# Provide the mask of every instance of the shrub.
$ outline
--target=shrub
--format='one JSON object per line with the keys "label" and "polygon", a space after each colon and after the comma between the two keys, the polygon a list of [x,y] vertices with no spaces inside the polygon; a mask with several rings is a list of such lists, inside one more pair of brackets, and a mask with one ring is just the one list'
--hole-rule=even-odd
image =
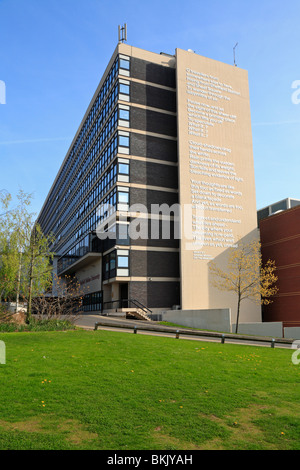
{"label": "shrub", "polygon": [[4,322],[0,322],[0,332],[5,333],[13,332],[36,331],[64,331],[68,330],[75,329],[74,324],[68,320],[48,319],[38,319],[32,318],[29,324],[19,324],[15,322],[11,321]]}

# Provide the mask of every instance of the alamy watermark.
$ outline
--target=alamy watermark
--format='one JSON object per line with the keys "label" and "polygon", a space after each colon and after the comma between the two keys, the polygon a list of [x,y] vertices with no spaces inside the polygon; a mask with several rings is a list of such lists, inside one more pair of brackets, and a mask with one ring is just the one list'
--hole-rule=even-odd
{"label": "alamy watermark", "polygon": [[291,88],[296,90],[292,93],[292,94],[291,101],[292,99],[292,103],[297,105],[300,104],[300,80],[296,80],[292,82]]}
{"label": "alamy watermark", "polygon": [[[161,239],[166,240],[174,239],[176,240],[185,239],[185,249],[188,250],[202,249],[204,242],[204,225],[205,221],[204,212],[204,206],[201,204],[174,204],[170,206],[167,204],[151,204],[151,209],[150,213],[145,205],[137,203],[132,205],[122,204],[118,209],[118,214],[114,206],[107,203],[102,205],[98,209],[98,217],[103,220],[98,224],[96,231],[98,238],[102,240],[109,239],[114,239],[124,240],[128,239],[135,240],[139,239],[148,240],[148,239],[155,240]],[[118,224],[119,230],[116,234],[116,225]]]}
{"label": "alamy watermark", "polygon": [[6,85],[4,81],[0,80],[0,104],[6,104]]}
{"label": "alamy watermark", "polygon": [[6,346],[4,342],[2,341],[0,341],[0,364],[6,364]]}
{"label": "alamy watermark", "polygon": [[292,355],[292,363],[295,365],[299,365],[300,363],[300,340],[295,340],[292,344],[292,349],[294,349],[295,350],[293,354]]}

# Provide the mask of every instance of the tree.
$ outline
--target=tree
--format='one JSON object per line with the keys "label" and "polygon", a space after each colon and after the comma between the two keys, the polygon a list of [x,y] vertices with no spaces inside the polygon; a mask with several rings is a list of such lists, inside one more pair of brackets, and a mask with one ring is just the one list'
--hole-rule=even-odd
{"label": "tree", "polygon": [[17,206],[10,209],[10,205],[12,199],[10,194],[0,194],[0,212],[4,214],[0,219],[0,301],[5,300],[16,300],[16,310],[18,310],[19,298],[28,299],[28,307],[27,318],[29,322],[31,314],[31,304],[32,296],[40,294],[50,287],[51,279],[51,263],[53,256],[50,250],[51,245],[54,241],[53,236],[44,236],[39,225],[34,222],[35,214],[30,212],[30,208],[32,196],[20,190],[17,196],[18,202]]}
{"label": "tree", "polygon": [[247,298],[265,305],[272,303],[272,297],[277,294],[278,289],[275,285],[278,279],[275,273],[276,269],[275,262],[269,259],[264,265],[262,259],[260,242],[256,240],[248,243],[244,243],[240,242],[237,248],[231,248],[228,260],[227,270],[225,271],[217,267],[216,263],[212,262],[210,266],[210,271],[214,278],[213,285],[220,290],[232,292],[237,295],[237,309],[236,334],[238,331],[239,319],[241,306],[241,302]]}
{"label": "tree", "polygon": [[77,279],[70,276],[65,276],[62,278],[55,275],[54,278],[56,293],[54,297],[51,292],[46,291],[42,294],[32,298],[32,310],[36,315],[37,318],[41,320],[46,319],[67,320],[72,321],[79,315],[83,313],[83,298],[81,286]]}
{"label": "tree", "polygon": [[28,300],[27,303],[27,311],[26,322],[29,323],[32,315],[32,298],[41,294],[48,290],[52,282],[52,266],[53,254],[50,250],[49,247],[54,241],[52,236],[45,237],[42,232],[40,227],[37,223],[32,230],[27,256],[27,273],[26,278],[27,282],[27,286],[25,286]]}
{"label": "tree", "polygon": [[10,212],[9,207],[12,199],[10,194],[1,191],[0,196],[0,302],[7,299],[14,285],[16,269],[15,254],[11,248],[13,241],[11,237],[12,226],[10,216]]}

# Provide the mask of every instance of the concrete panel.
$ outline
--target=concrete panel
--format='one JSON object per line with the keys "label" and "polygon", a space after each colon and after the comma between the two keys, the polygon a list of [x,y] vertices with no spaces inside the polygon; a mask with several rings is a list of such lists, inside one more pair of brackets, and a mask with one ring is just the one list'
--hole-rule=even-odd
{"label": "concrete panel", "polygon": [[163,313],[163,321],[167,321],[181,325],[193,328],[197,328],[222,332],[231,332],[230,326],[231,324],[231,313],[230,309],[209,309],[205,310],[171,310]]}
{"label": "concrete panel", "polygon": [[300,327],[287,327],[285,328],[284,329],[284,336],[285,338],[296,339],[300,339]]}
{"label": "concrete panel", "polygon": [[[190,204],[194,205],[193,222],[194,239],[182,229],[186,226],[182,223],[181,252],[181,305],[184,310],[195,308],[209,309],[236,308],[236,298],[228,296],[214,288],[210,278],[209,265],[213,260],[221,269],[226,270],[230,248],[235,247],[240,240],[251,234],[256,238],[257,218],[255,195],[254,172],[248,76],[246,71],[233,66],[209,59],[190,52],[176,49],[178,137],[179,189],[181,208]],[[246,319],[256,321],[261,306],[254,306]],[[204,209],[203,213],[195,214],[196,207]]]}
{"label": "concrete panel", "polygon": [[[242,334],[260,336],[266,336],[278,338],[282,338],[283,334],[283,327],[282,322],[260,322],[256,323],[240,323],[238,329],[238,334]],[[232,324],[232,332],[235,333],[236,324]]]}

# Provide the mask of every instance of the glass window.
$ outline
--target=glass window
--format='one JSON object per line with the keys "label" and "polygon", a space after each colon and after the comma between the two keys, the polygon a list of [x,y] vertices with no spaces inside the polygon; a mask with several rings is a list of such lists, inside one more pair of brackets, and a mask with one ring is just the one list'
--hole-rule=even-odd
{"label": "glass window", "polygon": [[106,258],[105,265],[105,272],[108,273],[109,271],[109,260],[110,259]]}
{"label": "glass window", "polygon": [[120,146],[129,147],[129,137],[120,135],[119,138],[119,144]]}
{"label": "glass window", "polygon": [[120,93],[129,95],[130,93],[130,86],[125,84],[120,83]]}
{"label": "glass window", "polygon": [[128,70],[129,70],[130,66],[130,62],[126,60],[121,58],[120,61],[120,68],[122,68]]}
{"label": "glass window", "polygon": [[128,268],[129,263],[129,259],[128,256],[118,256],[118,267],[123,268]]}
{"label": "glass window", "polygon": [[120,163],[119,164],[119,173],[122,174],[129,175],[129,166],[128,164]]}
{"label": "glass window", "polygon": [[271,206],[271,213],[273,213],[280,210],[286,210],[287,208],[287,202],[288,201],[285,200],[281,201]]}
{"label": "glass window", "polygon": [[125,204],[129,203],[129,193],[127,192],[123,192],[119,191],[118,194],[119,203],[127,203]]}
{"label": "glass window", "polygon": [[116,255],[114,251],[112,254],[111,252],[110,261],[110,270],[111,270],[115,269],[116,265]]}
{"label": "glass window", "polygon": [[129,120],[130,117],[129,110],[119,109],[119,118],[125,120]]}

